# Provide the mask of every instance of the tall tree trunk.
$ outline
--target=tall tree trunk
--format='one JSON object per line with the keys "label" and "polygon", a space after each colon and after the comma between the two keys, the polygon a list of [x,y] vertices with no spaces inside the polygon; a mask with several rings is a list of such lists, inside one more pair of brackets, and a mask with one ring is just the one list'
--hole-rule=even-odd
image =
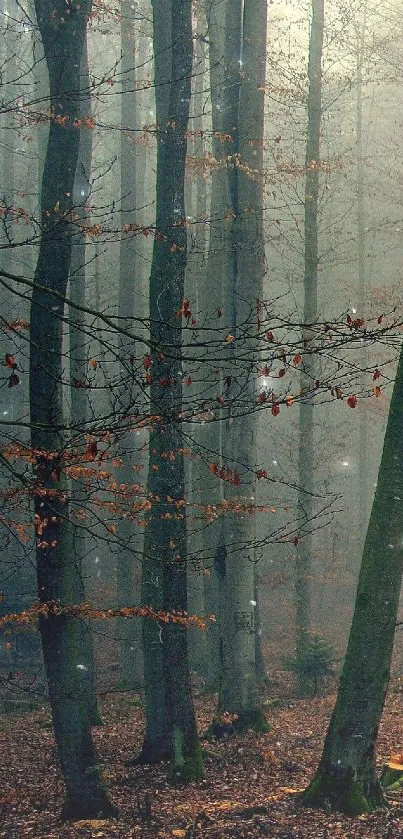
{"label": "tall tree trunk", "polygon": [[[223,437],[223,467],[229,470],[229,478],[224,483],[225,500],[229,503],[223,523],[224,548],[222,552],[226,593],[227,620],[222,625],[223,675],[219,702],[221,708],[238,714],[237,727],[267,730],[267,723],[260,706],[257,684],[255,651],[254,550],[255,530],[253,516],[247,510],[254,505],[256,453],[256,426],[249,412],[256,399],[255,384],[258,361],[257,301],[261,299],[264,270],[263,213],[263,144],[267,6],[265,0],[248,0],[248,3],[227,3],[225,65],[227,81],[224,90],[225,134],[231,139],[225,142],[227,157],[231,156],[227,168],[229,204],[228,210],[231,235],[228,263],[227,288],[223,298],[227,304],[230,330],[234,340],[229,344],[228,359],[224,372],[225,430]],[[245,507],[245,512],[234,511],[240,505]]]}
{"label": "tall tree trunk", "polygon": [[[30,389],[31,439],[36,459],[35,525],[38,590],[40,601],[46,603],[74,604],[80,601],[82,590],[80,575],[72,553],[67,482],[63,473],[61,454],[64,443],[60,430],[63,422],[62,405],[62,327],[64,306],[60,299],[56,302],[53,291],[63,297],[66,293],[71,257],[71,220],[73,187],[79,152],[79,131],[74,126],[79,107],[80,85],[80,63],[90,6],[88,2],[72,6],[70,16],[65,15],[65,3],[59,0],[51,6],[47,0],[37,0],[35,7],[48,67],[50,84],[51,123],[43,175],[41,203],[42,233],[31,305],[30,358]],[[41,616],[39,623],[57,747],[66,788],[64,816],[72,818],[106,816],[115,813],[102,784],[92,739],[88,711],[86,681],[81,659],[84,631],[82,622],[64,614],[58,615],[50,608],[49,616]]]}
{"label": "tall tree trunk", "polygon": [[[154,621],[144,619],[142,625],[146,714],[146,726],[145,737],[141,752],[137,760],[141,762],[157,762],[168,759],[172,753],[172,748],[168,715],[167,711],[163,667],[162,635],[160,626]],[[169,109],[169,90],[172,68],[172,16],[171,1],[154,0],[153,5],[154,52],[154,68],[158,154],[161,167],[161,150],[167,129]],[[159,554],[157,534],[153,533],[154,525],[150,521],[145,532],[141,588],[142,603],[151,606],[155,609],[161,609],[163,604],[163,588],[162,559]],[[150,433],[147,491],[159,495],[157,486],[162,455],[153,443],[153,438],[161,439],[157,428]],[[158,341],[159,335],[154,335],[160,318],[158,306],[159,291],[153,277],[153,267],[150,282],[150,332],[152,339]],[[162,389],[155,377],[153,368],[151,366],[153,382],[150,391],[150,414],[160,414],[159,403]],[[157,204],[159,190],[163,185],[158,180],[159,170],[157,162]],[[165,220],[157,215],[156,224],[165,226]],[[157,257],[154,243],[153,265]]]}
{"label": "tall tree trunk", "polygon": [[[137,251],[139,237],[132,233],[124,233],[124,226],[138,222],[137,216],[139,204],[137,182],[143,176],[138,167],[138,152],[135,142],[137,125],[136,92],[136,47],[130,2],[124,2],[122,6],[121,33],[122,61],[121,138],[121,226],[122,230],[120,246],[119,302],[118,309],[121,324],[127,323],[135,317],[140,315],[139,306],[141,291],[139,261]],[[138,572],[143,544],[143,531],[137,524],[121,518],[118,527],[118,535],[123,545],[117,558],[116,573],[118,603],[120,607],[131,606],[138,604],[140,591],[136,590],[135,581],[139,576]],[[138,619],[119,618],[117,622],[121,671],[120,685],[124,690],[142,685],[141,625]],[[140,392],[134,376],[135,367],[129,360],[136,355],[136,347],[125,336],[119,335],[120,379],[119,411],[123,416],[140,411]],[[138,436],[134,433],[125,433],[120,440],[120,451],[123,465],[119,472],[119,481],[129,486],[133,483],[134,469],[138,460]]]}
{"label": "tall tree trunk", "polygon": [[[16,139],[17,135],[14,122],[14,112],[16,95],[17,61],[17,43],[14,30],[15,24],[13,13],[8,9],[9,3],[5,2],[3,17],[5,21],[4,42],[4,53],[2,67],[2,80],[3,96],[6,101],[3,106],[2,127],[2,172],[1,199],[5,202],[6,210],[3,222],[6,231],[6,236],[2,235],[2,266],[5,271],[13,272],[15,260],[15,252],[13,246],[15,242],[16,224],[13,212],[16,202],[15,172],[16,150]],[[6,292],[6,296],[10,296],[10,292]],[[6,245],[7,239],[11,246]],[[8,102],[9,112],[7,113],[7,106]],[[6,290],[3,289],[3,297]]]}
{"label": "tall tree trunk", "polygon": [[[201,453],[200,478],[201,491],[200,500],[202,513],[211,506],[218,508],[223,498],[222,482],[210,470],[211,464],[221,465],[221,433],[220,410],[217,404],[217,396],[222,390],[220,370],[218,377],[215,372],[217,364],[214,344],[223,328],[222,319],[227,316],[223,310],[223,280],[227,270],[228,232],[224,216],[228,205],[225,165],[219,165],[212,170],[208,253],[204,282],[200,285],[198,300],[201,321],[217,332],[207,332],[207,336],[212,338],[212,348],[207,347],[207,355],[200,361],[197,376],[200,382],[202,422],[197,430],[197,442]],[[217,690],[220,677],[221,659],[220,650],[219,581],[217,577],[215,560],[220,538],[221,524],[213,515],[202,523],[202,554],[205,573],[204,580],[204,595],[206,612],[215,616],[216,620],[207,625],[207,645],[208,653],[206,679],[207,690]],[[226,4],[205,0],[206,28],[209,47],[209,65],[212,123],[212,154],[218,165],[224,158],[224,148],[220,141],[223,130],[223,106],[222,97],[225,75],[223,63]]]}
{"label": "tall tree trunk", "polygon": [[[150,415],[161,417],[150,431],[148,488],[151,505],[146,531],[144,560],[156,578],[162,579],[162,607],[171,614],[187,609],[187,573],[183,446],[181,423],[182,399],[182,317],[187,249],[184,197],[186,142],[191,87],[192,49],[191,0],[154,0],[155,91],[160,91],[168,77],[168,107],[157,98],[157,235],[154,245],[150,285],[150,330],[152,346],[151,360]],[[170,620],[161,627],[165,719],[162,731],[169,738],[162,743],[163,751],[168,747],[172,760],[171,771],[173,779],[189,780],[202,776],[201,752],[198,742],[188,666],[186,627]],[[171,43],[171,60],[170,69],[159,65],[166,52],[166,43]]]}
{"label": "tall tree trunk", "polygon": [[401,466],[403,459],[403,349],[401,351],[391,403],[375,495],[365,543],[352,625],[336,703],[326,737],[323,753],[316,775],[303,796],[303,802],[308,806],[328,806],[352,815],[358,815],[385,804],[380,784],[377,778],[375,757],[376,741],[389,679],[403,568],[403,551],[401,533],[401,499],[403,495],[403,473]]}
{"label": "tall tree trunk", "polygon": [[[194,167],[190,174],[193,186],[191,206],[186,203],[186,215],[190,220],[190,230],[189,241],[192,247],[191,258],[188,262],[185,292],[196,312],[203,318],[203,312],[200,312],[200,298],[205,284],[206,264],[206,228],[207,204],[206,183],[203,170],[204,148],[204,122],[203,117],[206,62],[206,47],[202,40],[205,29],[205,21],[201,10],[197,8],[193,70],[194,89],[193,94],[193,115],[192,122]],[[203,535],[205,527],[200,509],[202,486],[203,463],[198,453],[203,442],[202,424],[192,424],[188,431],[192,446],[192,457],[188,459],[186,474],[186,501],[191,512],[190,523],[188,517],[188,611],[192,614],[202,616],[206,614],[205,599],[205,569],[203,565]],[[196,627],[189,627],[188,634],[189,658],[191,669],[197,672],[207,684],[208,675],[207,633]],[[199,406],[204,398],[205,383],[203,379],[201,365],[196,362],[189,393],[191,409]]]}
{"label": "tall tree trunk", "polygon": [[[88,216],[86,205],[90,196],[90,185],[92,154],[92,132],[85,126],[80,132],[79,157],[74,181],[73,198],[77,232],[72,239],[72,250],[70,268],[70,296],[72,301],[80,306],[85,306],[86,276],[86,238],[85,227]],[[88,368],[87,350],[85,340],[85,313],[72,305],[69,312],[71,397],[71,420],[73,427],[80,430],[78,438],[79,447],[83,452],[86,446],[81,444],[86,431],[87,411],[87,390],[79,385],[86,379]],[[74,512],[79,511],[86,503],[87,491],[78,477],[71,483],[71,503],[73,516],[72,535],[75,562],[82,581],[81,599],[85,600],[85,589],[83,576],[86,556],[86,534],[82,526],[74,527]],[[81,650],[87,673],[89,715],[92,725],[102,724],[97,701],[95,668],[93,642],[91,627],[87,624],[84,628],[85,649]],[[82,121],[91,117],[90,82],[88,62],[87,39],[85,39],[81,63],[79,116]]]}
{"label": "tall tree trunk", "polygon": [[[308,390],[308,395],[300,400],[299,423],[298,492],[299,514],[304,520],[300,530],[296,564],[295,596],[296,604],[296,643],[297,657],[303,656],[311,626],[311,586],[313,540],[312,533],[312,520],[314,512],[314,403],[311,395],[316,377],[315,353],[310,351],[311,328],[318,316],[317,292],[318,270],[318,215],[322,69],[322,58],[324,19],[324,0],[312,0],[312,14],[308,70],[308,118],[305,169],[304,232],[305,236],[304,255],[304,321],[303,337],[305,351],[301,381],[301,391]],[[311,686],[300,673],[298,688],[302,695],[310,691]]]}
{"label": "tall tree trunk", "polygon": [[[365,174],[363,147],[363,74],[367,10],[367,6],[365,1],[363,12],[363,20],[357,31],[357,76],[356,127],[356,162],[357,184],[357,231],[358,287],[357,308],[359,312],[359,317],[365,319],[368,295],[365,259],[365,207],[364,196]],[[359,545],[362,550],[362,541],[368,521],[368,497],[369,493],[368,478],[369,474],[368,453],[368,412],[362,411],[359,420],[358,475],[358,486],[359,502],[358,523]],[[363,371],[368,367],[368,348],[364,345],[362,350],[360,366]],[[366,377],[364,372],[362,378]]]}

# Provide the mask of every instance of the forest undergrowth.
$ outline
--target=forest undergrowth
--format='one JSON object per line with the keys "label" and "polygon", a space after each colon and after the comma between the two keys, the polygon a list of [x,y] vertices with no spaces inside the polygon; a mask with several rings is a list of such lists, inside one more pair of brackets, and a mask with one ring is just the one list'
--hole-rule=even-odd
{"label": "forest undergrowth", "polygon": [[[94,734],[103,773],[113,801],[120,809],[119,819],[62,823],[59,817],[63,796],[63,784],[58,767],[49,709],[45,704],[32,711],[4,713],[0,716],[0,738],[2,759],[0,765],[0,838],[5,839],[86,839],[93,837],[128,839],[255,839],[263,837],[282,839],[359,839],[400,839],[403,835],[403,791],[389,796],[390,809],[352,819],[339,814],[301,808],[298,799],[316,768],[335,697],[334,693],[309,699],[295,699],[290,688],[290,674],[279,672],[274,675],[267,690],[266,709],[271,728],[268,734],[233,735],[216,741],[202,741],[205,752],[205,780],[175,788],[166,782],[166,765],[150,766],[128,765],[140,750],[143,735],[144,715],[139,695],[134,693],[111,693],[100,698],[104,726],[95,729]],[[380,767],[391,754],[403,750],[403,692],[395,679],[389,691],[378,742],[378,759]],[[205,732],[214,713],[215,699],[197,690],[196,702],[200,732]]]}

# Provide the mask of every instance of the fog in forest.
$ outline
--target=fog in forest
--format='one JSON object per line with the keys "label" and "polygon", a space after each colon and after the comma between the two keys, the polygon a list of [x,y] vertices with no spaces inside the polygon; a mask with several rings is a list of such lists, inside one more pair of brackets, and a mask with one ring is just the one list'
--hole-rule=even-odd
{"label": "fog in forest", "polygon": [[[266,737],[274,710],[285,695],[291,704],[331,696],[323,737],[337,695],[337,706],[315,782],[307,786],[321,754],[303,778],[280,788],[307,788],[307,804],[359,815],[384,801],[375,770],[375,742],[390,672],[399,689],[403,654],[399,597],[403,558],[400,367],[402,315],[402,17],[400,4],[309,0],[111,0],[0,0],[0,282],[0,435],[0,720],[46,708],[63,780],[55,806],[65,819],[116,817],[98,766],[92,732],[105,702],[134,702],[146,727],[138,765],[170,762],[168,777],[196,783],[204,774],[193,705],[204,710],[214,742],[249,730]],[[349,720],[348,749],[331,743],[341,719]],[[176,832],[140,835],[206,836],[178,823]],[[141,818],[152,824],[151,806],[145,796]],[[36,823],[36,836],[59,835]],[[243,837],[235,829],[210,836]]]}

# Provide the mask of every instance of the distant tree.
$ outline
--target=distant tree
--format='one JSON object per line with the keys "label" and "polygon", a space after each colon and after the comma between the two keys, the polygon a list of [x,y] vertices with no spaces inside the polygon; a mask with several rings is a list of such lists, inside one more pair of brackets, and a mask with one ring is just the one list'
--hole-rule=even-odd
{"label": "distant tree", "polygon": [[[301,528],[297,554],[295,591],[296,599],[296,643],[297,657],[303,656],[304,644],[310,642],[311,616],[311,591],[313,542],[312,523],[314,513],[315,439],[313,387],[316,379],[317,355],[309,350],[314,336],[312,329],[318,318],[318,226],[321,118],[322,106],[322,58],[324,23],[324,0],[313,0],[308,63],[307,133],[305,163],[304,228],[304,293],[303,338],[305,349],[301,379],[301,391],[307,390],[307,396],[301,399],[299,407],[299,439],[298,462],[299,504],[306,526]],[[301,670],[298,675],[299,681],[299,692],[303,694],[310,689]]]}
{"label": "distant tree", "polygon": [[[202,282],[198,284],[198,303],[203,323],[216,329],[219,335],[223,302],[223,281],[227,268],[226,240],[227,234],[225,216],[227,203],[226,192],[226,174],[224,162],[224,148],[220,140],[223,130],[222,94],[225,75],[223,60],[226,4],[205,0],[206,30],[208,44],[211,111],[211,149],[213,158],[218,165],[211,180],[208,247],[205,269]],[[221,446],[222,426],[217,408],[217,391],[221,393],[221,379],[214,375],[215,360],[213,348],[217,337],[213,331],[208,331],[207,336],[212,338],[212,348],[208,347],[203,360],[199,364],[197,377],[200,381],[200,406],[208,406],[208,410],[202,412],[201,422],[195,433],[197,445],[203,455],[200,467],[200,504],[202,510],[219,505],[223,498],[223,486],[209,468],[212,461],[221,462]],[[216,621],[207,626],[207,643],[208,657],[205,676],[207,689],[214,691],[218,689],[220,674],[220,616],[218,582],[215,559],[217,555],[221,523],[215,516],[203,520],[201,537],[203,562],[205,570],[204,583],[205,612],[216,615]]]}
{"label": "distant tree", "polygon": [[223,307],[230,335],[223,373],[223,424],[222,457],[224,469],[229,468],[229,479],[224,481],[224,497],[229,506],[222,523],[222,542],[219,561],[216,565],[222,592],[221,632],[223,656],[223,667],[219,703],[221,709],[238,714],[237,727],[265,729],[267,725],[258,696],[255,652],[254,517],[237,509],[238,503],[248,509],[253,502],[256,477],[256,417],[249,416],[250,406],[256,404],[257,395],[256,382],[259,357],[259,302],[262,298],[265,267],[263,231],[263,143],[267,5],[265,0],[254,0],[247,3],[227,4],[224,60],[225,80],[222,99],[224,136],[222,140],[227,161],[227,196],[226,223],[229,230],[227,244],[227,272],[224,276]]}
{"label": "distant tree", "polygon": [[[136,68],[139,52],[135,29],[135,21],[130,2],[124,2],[122,6],[121,29],[121,46],[122,50],[121,143],[120,175],[121,185],[121,230],[119,272],[118,310],[120,321],[132,328],[134,318],[138,324],[141,313],[142,273],[138,250],[139,237],[136,233],[135,227],[144,191],[145,161],[136,142],[139,121],[138,114],[138,100],[140,95],[136,90]],[[139,602],[140,592],[135,583],[139,578],[139,569],[143,544],[143,531],[136,523],[122,517],[117,524],[121,545],[116,562],[117,598],[121,606],[131,606]],[[118,336],[119,346],[120,380],[117,410],[121,416],[127,416],[130,411],[140,413],[144,407],[144,400],[133,361],[136,354],[136,344],[128,337],[122,333]],[[139,622],[122,618],[118,620],[119,646],[121,670],[121,686],[124,690],[142,683],[142,666],[140,649],[141,633]],[[119,471],[119,481],[129,487],[133,482],[134,466],[139,465],[138,438],[135,432],[128,432],[119,438],[122,467]]]}

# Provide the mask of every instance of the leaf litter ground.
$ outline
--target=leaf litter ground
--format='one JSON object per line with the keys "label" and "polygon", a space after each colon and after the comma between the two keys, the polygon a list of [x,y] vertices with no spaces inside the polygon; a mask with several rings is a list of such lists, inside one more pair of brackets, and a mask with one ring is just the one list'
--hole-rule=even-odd
{"label": "leaf litter ground", "polygon": [[[403,792],[390,796],[390,809],[353,819],[341,815],[300,808],[297,795],[305,787],[316,768],[335,695],[311,699],[285,698],[276,702],[269,701],[267,716],[272,727],[266,735],[248,734],[203,744],[207,751],[204,780],[185,787],[171,787],[166,782],[166,766],[131,766],[127,765],[139,751],[143,737],[144,714],[134,694],[113,694],[101,700],[104,726],[93,731],[110,796],[120,810],[119,819],[87,821],[63,824],[59,818],[63,795],[63,783],[58,769],[55,745],[47,706],[20,716],[13,713],[0,716],[0,739],[2,750],[0,770],[0,838],[5,839],[85,839],[91,837],[126,839],[260,839],[265,836],[280,839],[359,839],[403,839]],[[382,722],[378,746],[379,766],[392,754],[403,749],[402,695],[395,686],[390,691]],[[196,700],[200,731],[206,730],[214,712],[214,698],[199,695]]]}

